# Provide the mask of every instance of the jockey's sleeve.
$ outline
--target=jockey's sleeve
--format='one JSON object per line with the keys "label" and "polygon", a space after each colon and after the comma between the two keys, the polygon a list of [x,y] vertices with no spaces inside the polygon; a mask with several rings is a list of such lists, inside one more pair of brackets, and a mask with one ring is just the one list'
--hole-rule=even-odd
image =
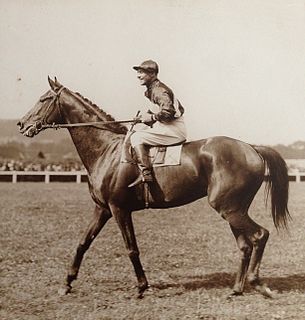
{"label": "jockey's sleeve", "polygon": [[157,95],[155,97],[156,104],[160,107],[160,111],[159,112],[154,114],[154,118],[158,121],[163,122],[169,122],[175,119],[175,108],[172,100],[168,93],[166,91],[162,91],[164,92],[161,92]]}

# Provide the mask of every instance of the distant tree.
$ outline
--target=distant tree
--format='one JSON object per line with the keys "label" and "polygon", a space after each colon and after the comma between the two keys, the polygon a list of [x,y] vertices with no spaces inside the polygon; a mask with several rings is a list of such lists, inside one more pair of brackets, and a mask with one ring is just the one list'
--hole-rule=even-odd
{"label": "distant tree", "polygon": [[19,157],[20,152],[18,148],[16,146],[12,146],[8,144],[4,144],[0,146],[0,158],[7,159],[18,159]]}
{"label": "distant tree", "polygon": [[37,155],[38,158],[41,159],[45,159],[45,156],[43,152],[41,151],[39,151]]}

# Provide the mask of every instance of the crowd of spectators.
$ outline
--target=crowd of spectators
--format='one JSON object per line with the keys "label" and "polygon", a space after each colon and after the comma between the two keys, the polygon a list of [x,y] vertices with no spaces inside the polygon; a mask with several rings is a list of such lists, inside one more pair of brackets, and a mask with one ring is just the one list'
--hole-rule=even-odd
{"label": "crowd of spectators", "polygon": [[67,161],[50,163],[42,162],[36,162],[16,160],[3,160],[1,161],[0,162],[0,171],[81,171],[85,170],[84,166],[79,162],[75,161]]}
{"label": "crowd of spectators", "polygon": [[[38,162],[40,161],[34,162],[30,161],[14,160],[0,160],[0,171],[84,171],[85,169],[83,165],[80,161],[74,161],[68,160],[70,161],[55,162],[53,163],[44,161]],[[293,162],[288,160],[287,165],[290,172],[305,172],[305,161],[298,163]]]}

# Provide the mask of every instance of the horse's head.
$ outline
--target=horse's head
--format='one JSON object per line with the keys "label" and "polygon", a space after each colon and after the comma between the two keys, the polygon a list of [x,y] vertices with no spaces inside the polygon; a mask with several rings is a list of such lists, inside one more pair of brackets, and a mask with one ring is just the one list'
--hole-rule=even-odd
{"label": "horse's head", "polygon": [[61,93],[65,88],[59,83],[55,76],[55,81],[51,80],[48,76],[48,81],[50,85],[51,89],[47,91],[44,95],[43,94],[35,105],[17,124],[19,127],[19,131],[24,135],[28,137],[32,137],[37,134],[44,129],[44,125],[56,123],[57,124],[63,121],[61,113],[60,106],[59,97]]}

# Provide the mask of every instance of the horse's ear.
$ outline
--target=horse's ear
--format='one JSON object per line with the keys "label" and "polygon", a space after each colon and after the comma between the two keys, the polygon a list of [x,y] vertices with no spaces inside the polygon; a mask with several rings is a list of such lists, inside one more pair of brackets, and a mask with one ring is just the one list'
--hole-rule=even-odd
{"label": "horse's ear", "polygon": [[50,86],[52,90],[55,90],[56,86],[56,84],[48,75],[48,81]]}
{"label": "horse's ear", "polygon": [[56,77],[54,77],[54,82],[48,75],[48,81],[52,90],[56,91],[58,89],[62,86],[58,81]]}
{"label": "horse's ear", "polygon": [[58,81],[56,76],[53,78],[55,79],[55,83],[57,87],[58,88],[62,87],[62,84]]}

